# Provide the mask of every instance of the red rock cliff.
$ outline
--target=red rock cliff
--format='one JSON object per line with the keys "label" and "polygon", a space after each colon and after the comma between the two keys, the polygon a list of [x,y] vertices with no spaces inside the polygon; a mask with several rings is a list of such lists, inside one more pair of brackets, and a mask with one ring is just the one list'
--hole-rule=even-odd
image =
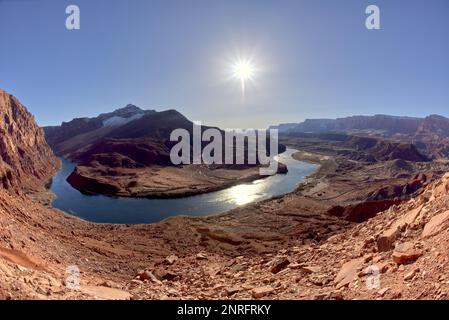
{"label": "red rock cliff", "polygon": [[43,131],[36,123],[33,116],[26,109],[16,98],[0,89],[0,189],[17,190],[23,190],[28,191],[37,189],[49,180],[59,166],[59,161],[54,155],[45,140]]}

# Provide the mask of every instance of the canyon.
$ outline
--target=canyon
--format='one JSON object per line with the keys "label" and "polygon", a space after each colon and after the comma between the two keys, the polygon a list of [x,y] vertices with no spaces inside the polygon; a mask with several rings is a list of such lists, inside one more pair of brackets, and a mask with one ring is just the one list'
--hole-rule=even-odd
{"label": "canyon", "polygon": [[[281,137],[281,143],[300,150],[294,157],[321,165],[320,169],[304,181],[294,192],[267,200],[249,204],[219,215],[204,217],[177,216],[155,224],[139,225],[113,224],[95,224],[78,219],[51,206],[51,196],[46,187],[60,165],[32,116],[16,98],[0,90],[1,157],[0,170],[0,298],[5,299],[378,299],[447,299],[449,280],[446,276],[449,265],[447,232],[449,203],[449,162],[444,158],[434,159],[406,142],[362,137],[330,137],[313,134],[302,135],[286,134]],[[53,138],[46,138],[55,153],[71,157],[79,157],[80,137],[67,143],[60,143],[84,130],[107,132],[106,148],[118,138],[121,145],[136,137],[125,137],[97,125],[96,121],[75,120],[67,131],[46,128],[47,133],[53,130]],[[74,266],[79,270],[80,286],[73,289],[68,284]],[[95,144],[91,135],[85,134],[85,138]]]}
{"label": "canyon", "polygon": [[[59,126],[45,127],[45,135],[49,144],[56,154],[77,163],[76,168],[68,178],[69,184],[86,194],[100,194],[112,196],[162,198],[189,196],[220,190],[244,182],[252,181],[260,178],[259,172],[265,168],[264,163],[276,168],[272,172],[285,173],[287,168],[283,165],[271,160],[261,163],[260,158],[252,162],[248,161],[248,143],[234,144],[228,148],[225,142],[214,137],[212,143],[200,139],[211,132],[225,136],[222,130],[206,126],[197,126],[176,110],[157,111],[153,110],[143,110],[130,104],[123,108],[91,118],[79,118],[63,123]],[[220,157],[227,159],[230,148],[231,152],[231,159],[237,158],[238,150],[242,150],[245,157],[242,164],[235,165],[236,161],[209,164],[205,163],[177,162],[172,159],[171,151],[184,142],[185,144],[182,157],[190,159],[195,155],[195,149],[202,149],[204,153],[213,143],[214,147],[209,152],[213,158]],[[187,138],[187,142],[172,140],[172,133],[182,131]],[[266,143],[270,153],[270,141],[273,139],[267,138]],[[279,150],[284,151],[285,147],[281,145]]]}
{"label": "canyon", "polygon": [[402,143],[407,143],[415,145],[421,153],[432,159],[444,158],[449,156],[449,119],[439,115],[430,115],[424,118],[392,116],[386,115],[376,115],[372,116],[355,116],[333,119],[307,119],[303,122],[299,123],[287,123],[271,127],[279,129],[280,133],[287,134],[313,133],[318,134],[338,133],[369,137],[374,137],[391,140]]}

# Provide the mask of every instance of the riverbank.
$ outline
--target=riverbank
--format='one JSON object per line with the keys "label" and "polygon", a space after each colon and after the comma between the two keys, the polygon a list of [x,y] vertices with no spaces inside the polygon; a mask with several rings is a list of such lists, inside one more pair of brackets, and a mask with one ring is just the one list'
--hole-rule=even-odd
{"label": "riverbank", "polygon": [[296,160],[319,165],[319,169],[310,177],[320,177],[325,175],[336,171],[338,165],[336,161],[336,158],[328,155],[324,155],[316,153],[313,153],[305,151],[299,151],[291,156]]}
{"label": "riverbank", "polygon": [[109,197],[101,195],[92,196],[84,195],[72,187],[66,180],[73,170],[74,164],[65,160],[62,161],[63,167],[53,179],[51,190],[57,197],[52,204],[57,208],[71,213],[89,221],[107,223],[153,223],[158,222],[171,216],[182,215],[201,216],[222,213],[242,205],[287,193],[293,191],[303,178],[316,170],[316,166],[294,160],[291,155],[295,150],[290,150],[280,156],[280,161],[290,168],[285,174],[278,174],[273,176],[261,177],[257,169],[257,175],[251,177],[250,181],[240,180],[236,185],[236,181],[229,181],[228,188],[188,197],[177,197],[151,198]]}
{"label": "riverbank", "polygon": [[[86,195],[105,195],[115,197],[162,199],[188,197],[222,190],[240,184],[268,177],[259,175],[259,167],[248,167],[239,169],[213,168],[203,165],[189,165],[181,167],[169,167],[155,166],[138,169],[122,168],[119,172],[109,168],[95,168],[80,166],[76,166],[73,172],[68,176],[67,181],[75,188]],[[284,164],[279,163],[278,174],[285,174],[288,170]]]}

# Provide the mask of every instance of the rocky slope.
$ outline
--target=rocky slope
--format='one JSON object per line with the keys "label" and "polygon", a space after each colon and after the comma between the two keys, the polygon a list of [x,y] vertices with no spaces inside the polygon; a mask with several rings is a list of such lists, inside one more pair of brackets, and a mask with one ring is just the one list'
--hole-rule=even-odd
{"label": "rocky slope", "polygon": [[374,218],[351,227],[321,241],[291,243],[276,252],[262,253],[256,256],[242,255],[233,258],[204,252],[198,254],[179,257],[175,255],[168,256],[163,260],[150,264],[147,268],[137,273],[135,282],[131,287],[135,290],[153,289],[149,297],[161,297],[170,298],[191,297],[233,299],[375,299],[449,299],[449,279],[447,275],[449,268],[449,257],[447,251],[449,244],[449,173],[427,186],[419,196],[399,206],[394,206],[384,212],[379,212]]}

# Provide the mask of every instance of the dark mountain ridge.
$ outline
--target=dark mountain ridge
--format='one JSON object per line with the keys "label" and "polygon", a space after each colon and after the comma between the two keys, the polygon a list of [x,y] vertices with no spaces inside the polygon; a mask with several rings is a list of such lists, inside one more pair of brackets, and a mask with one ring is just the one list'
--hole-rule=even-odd
{"label": "dark mountain ridge", "polygon": [[[129,103],[126,107],[117,109],[112,112],[100,114],[96,117],[90,118],[85,117],[81,118],[76,118],[68,122],[64,122],[59,126],[50,126],[44,127],[45,136],[48,143],[57,154],[73,151],[71,147],[67,148],[63,144],[77,136],[98,130],[97,134],[91,135],[98,138],[116,129],[119,126],[137,119],[146,115],[156,113],[156,110],[143,110]],[[88,138],[86,142],[92,142]]]}

